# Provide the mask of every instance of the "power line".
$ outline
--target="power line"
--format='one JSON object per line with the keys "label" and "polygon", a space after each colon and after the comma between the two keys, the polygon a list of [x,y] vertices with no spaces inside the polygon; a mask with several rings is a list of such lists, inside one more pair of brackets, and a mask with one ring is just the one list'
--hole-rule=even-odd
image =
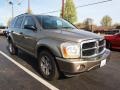
{"label": "power line", "polygon": [[93,5],[100,4],[111,1],[113,0],[105,0],[107,1],[102,1],[89,4],[78,6],[76,8],[84,7]]}
{"label": "power line", "polygon": [[[76,9],[81,8],[79,7],[83,7],[90,6],[100,4],[112,1],[113,0],[105,0],[103,1],[92,3],[79,6],[76,7]],[[42,14],[45,14],[58,12],[61,10],[55,10],[53,11],[48,12],[44,13],[40,13]]]}
{"label": "power line", "polygon": [[23,1],[18,2],[18,5],[22,5],[20,4],[25,0],[21,0]]}
{"label": "power line", "polygon": [[42,13],[40,14],[45,14],[52,13],[59,12],[61,10],[56,10],[55,11],[45,12],[47,13]]}

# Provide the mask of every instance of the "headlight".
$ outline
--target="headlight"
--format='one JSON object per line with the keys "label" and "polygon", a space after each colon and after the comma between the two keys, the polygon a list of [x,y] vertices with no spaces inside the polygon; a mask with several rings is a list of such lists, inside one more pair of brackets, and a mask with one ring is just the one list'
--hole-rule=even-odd
{"label": "headlight", "polygon": [[79,45],[76,43],[70,43],[66,42],[68,43],[62,43],[61,46],[61,51],[64,58],[79,58],[80,56],[80,45]]}

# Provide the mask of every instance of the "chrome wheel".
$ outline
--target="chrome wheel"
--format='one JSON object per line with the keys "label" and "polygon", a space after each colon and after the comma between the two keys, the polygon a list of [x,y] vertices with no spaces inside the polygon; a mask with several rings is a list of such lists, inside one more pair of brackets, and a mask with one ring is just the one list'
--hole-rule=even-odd
{"label": "chrome wheel", "polygon": [[18,53],[18,48],[14,46],[12,42],[10,40],[9,42],[9,43],[8,47],[10,54],[14,55]]}
{"label": "chrome wheel", "polygon": [[41,64],[40,65],[43,73],[48,76],[49,75],[50,75],[52,67],[51,69],[51,66],[50,61],[48,57],[46,56],[42,56],[41,59]]}
{"label": "chrome wheel", "polygon": [[14,52],[14,51],[13,48],[14,50],[12,43],[9,43],[9,49],[10,53]]}
{"label": "chrome wheel", "polygon": [[54,56],[48,51],[44,51],[46,50],[42,51],[41,51],[39,55],[38,60],[39,71],[42,76],[43,77],[48,80],[51,80],[59,78],[59,74],[58,69],[56,65]]}

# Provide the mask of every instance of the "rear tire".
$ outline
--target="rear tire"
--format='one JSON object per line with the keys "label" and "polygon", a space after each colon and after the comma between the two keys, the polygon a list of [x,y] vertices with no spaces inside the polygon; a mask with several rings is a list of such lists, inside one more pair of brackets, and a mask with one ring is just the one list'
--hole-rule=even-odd
{"label": "rear tire", "polygon": [[14,46],[13,42],[10,40],[9,43],[8,47],[10,54],[14,55],[18,54],[18,48]]}
{"label": "rear tire", "polygon": [[59,77],[59,75],[58,68],[57,68],[54,56],[48,51],[44,51],[40,52],[38,59],[38,64],[40,73],[42,76],[44,78],[48,80],[52,80],[60,78]]}

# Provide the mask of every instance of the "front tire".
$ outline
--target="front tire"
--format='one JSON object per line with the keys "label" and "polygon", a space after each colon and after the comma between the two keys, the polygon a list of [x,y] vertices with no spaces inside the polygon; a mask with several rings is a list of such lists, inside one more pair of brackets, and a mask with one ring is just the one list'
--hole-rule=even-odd
{"label": "front tire", "polygon": [[42,51],[39,55],[38,62],[40,74],[42,75],[42,77],[48,80],[51,80],[58,79],[59,75],[58,69],[55,62],[55,59],[51,53],[47,51]]}
{"label": "front tire", "polygon": [[14,46],[13,42],[10,40],[9,43],[8,47],[10,54],[15,55],[18,53],[18,48]]}

